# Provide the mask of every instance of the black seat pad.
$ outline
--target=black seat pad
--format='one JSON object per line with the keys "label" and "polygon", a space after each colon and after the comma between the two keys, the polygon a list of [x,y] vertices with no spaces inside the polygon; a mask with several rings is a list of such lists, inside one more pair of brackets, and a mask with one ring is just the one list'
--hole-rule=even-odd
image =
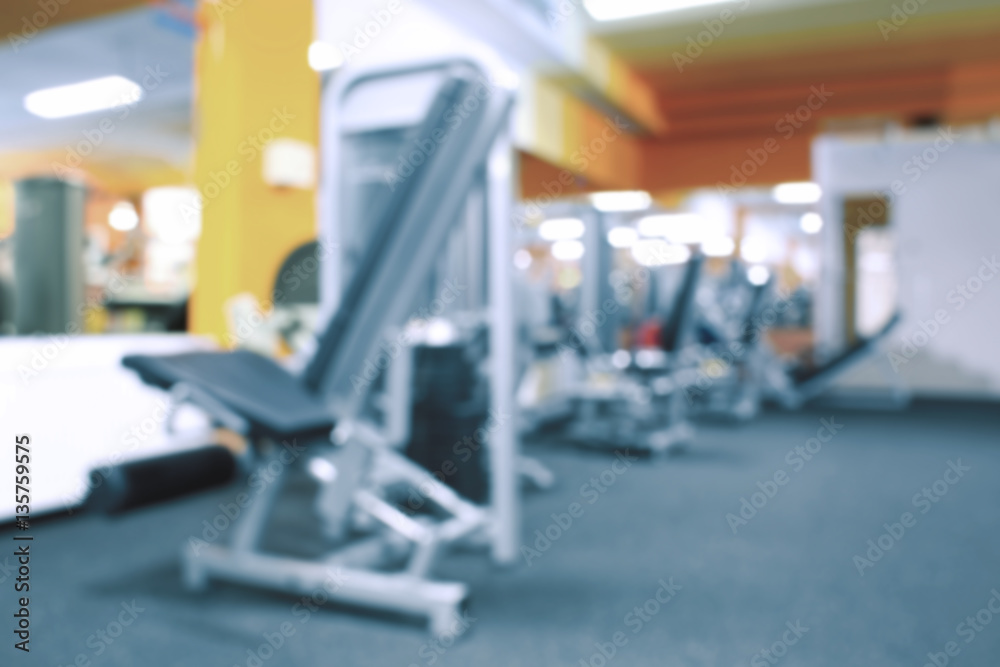
{"label": "black seat pad", "polygon": [[836,375],[850,367],[856,361],[863,358],[876,349],[878,344],[888,335],[901,319],[901,314],[896,311],[879,332],[868,338],[861,338],[821,365],[802,365],[791,370],[789,374],[794,385],[800,387],[827,374]]}
{"label": "black seat pad", "polygon": [[249,351],[239,350],[231,352],[190,353],[168,356],[129,355],[122,360],[123,365],[136,371],[144,382],[168,390],[176,383],[183,382],[206,392],[249,423],[255,434],[276,438],[302,437],[308,435],[328,434],[334,425],[334,419],[324,402],[316,395],[309,392],[299,380],[272,360]]}

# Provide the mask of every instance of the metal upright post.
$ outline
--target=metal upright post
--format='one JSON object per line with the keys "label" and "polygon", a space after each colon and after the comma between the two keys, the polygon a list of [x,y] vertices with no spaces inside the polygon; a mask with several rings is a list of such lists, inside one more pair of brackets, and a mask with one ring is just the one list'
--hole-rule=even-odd
{"label": "metal upright post", "polygon": [[491,504],[494,518],[492,549],[493,560],[498,564],[511,565],[518,559],[521,534],[521,514],[519,502],[519,476],[518,472],[519,446],[516,429],[515,378],[515,323],[512,266],[513,220],[512,196],[513,168],[510,126],[499,135],[490,153],[486,169],[488,220],[490,335],[491,367],[491,413],[498,427],[490,433],[489,448],[491,467]]}
{"label": "metal upright post", "polygon": [[488,216],[482,183],[470,190],[465,223],[465,245],[466,261],[464,275],[468,285],[465,297],[465,308],[470,311],[483,307],[487,300],[485,288],[488,259],[485,251],[486,231]]}
{"label": "metal upright post", "polygon": [[[606,281],[607,272],[602,270],[602,247],[605,243],[601,215],[594,209],[580,211],[585,227],[583,241],[585,250],[582,263],[582,279],[581,302],[577,318],[577,324],[581,331],[587,331],[581,326],[586,322],[596,322],[595,318],[601,309],[601,284]],[[586,347],[595,350],[604,351],[602,331],[594,331],[593,338],[584,341]]]}

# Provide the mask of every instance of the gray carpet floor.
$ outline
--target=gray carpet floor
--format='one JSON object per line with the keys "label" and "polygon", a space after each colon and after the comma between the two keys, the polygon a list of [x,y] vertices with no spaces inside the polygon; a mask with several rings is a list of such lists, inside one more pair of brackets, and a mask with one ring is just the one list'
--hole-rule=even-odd
{"label": "gray carpet floor", "polygon": [[[433,647],[419,623],[327,605],[306,619],[293,613],[296,598],[218,583],[204,596],[186,592],[180,584],[179,547],[235,493],[228,489],[112,519],[79,516],[43,524],[33,530],[31,654],[12,650],[12,576],[1,570],[5,623],[0,665],[185,667],[366,665],[601,666],[606,664],[705,667],[824,665],[913,666],[936,663],[984,667],[1000,664],[1000,615],[989,611],[988,602],[1000,612],[1000,408],[924,405],[904,413],[873,413],[830,410],[767,414],[744,426],[701,425],[696,444],[683,454],[613,468],[614,454],[580,451],[548,439],[528,447],[558,475],[558,488],[525,499],[524,544],[535,549],[537,536],[577,502],[583,512],[544,549],[514,569],[498,570],[479,554],[455,554],[442,563],[440,575],[469,583],[474,593],[467,634],[451,647]],[[842,427],[808,460],[795,454],[831,418]],[[278,650],[251,656],[285,622],[295,629]],[[134,600],[133,621],[116,637],[101,638]],[[737,523],[743,498],[761,505],[743,524]],[[858,561],[880,540],[889,549],[868,564]],[[759,483],[774,496],[757,495]],[[934,500],[919,497],[925,487]],[[0,539],[12,545],[9,530]]]}

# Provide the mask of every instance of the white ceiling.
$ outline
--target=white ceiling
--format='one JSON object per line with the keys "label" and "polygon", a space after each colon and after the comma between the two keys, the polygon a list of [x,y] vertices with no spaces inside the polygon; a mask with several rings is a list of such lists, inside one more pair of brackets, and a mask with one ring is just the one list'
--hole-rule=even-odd
{"label": "white ceiling", "polygon": [[[193,64],[193,31],[156,8],[143,8],[58,27],[41,32],[17,48],[7,40],[0,42],[0,151],[66,150],[86,140],[86,133],[101,140],[91,157],[132,156],[164,160],[178,166],[188,165],[190,152]],[[148,83],[144,96],[124,118],[122,110],[111,110],[62,119],[42,119],[29,114],[23,107],[23,96],[37,89],[71,83],[114,74],[124,76],[142,85]],[[148,72],[157,69],[164,74],[162,81],[154,86]],[[113,129],[105,134],[99,131],[100,124],[107,118],[113,123]]]}

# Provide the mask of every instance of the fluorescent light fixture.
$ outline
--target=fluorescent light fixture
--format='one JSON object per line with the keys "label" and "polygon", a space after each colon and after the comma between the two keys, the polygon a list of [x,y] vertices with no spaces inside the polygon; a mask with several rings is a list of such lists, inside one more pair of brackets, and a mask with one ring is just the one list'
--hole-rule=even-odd
{"label": "fluorescent light fixture", "polygon": [[112,209],[109,214],[108,220],[109,226],[118,231],[129,231],[133,229],[138,225],[139,217],[133,204],[129,202],[118,202]]}
{"label": "fluorescent light fixture", "polygon": [[26,110],[37,116],[48,119],[61,118],[115,108],[137,102],[142,98],[143,92],[140,86],[134,82],[121,76],[114,75],[67,85],[43,89],[28,94],[24,99],[24,106]]}
{"label": "fluorescent light fixture", "polygon": [[565,261],[574,261],[580,259],[584,254],[585,249],[582,242],[574,240],[561,240],[554,243],[551,248],[551,254],[556,260]]}
{"label": "fluorescent light fixture", "polygon": [[631,248],[638,239],[638,233],[635,228],[620,226],[610,229],[607,235],[607,240],[610,245],[615,248]]}
{"label": "fluorescent light fixture", "polygon": [[817,213],[811,212],[803,215],[800,220],[800,227],[803,232],[810,234],[816,234],[823,228],[823,222],[822,217]]}
{"label": "fluorescent light fixture", "polygon": [[765,266],[759,265],[754,265],[748,271],[747,276],[750,283],[756,286],[761,286],[767,283],[770,278],[770,271]]}
{"label": "fluorescent light fixture", "polygon": [[590,15],[598,21],[610,21],[643,16],[679,10],[683,9],[732,1],[733,0],[584,0],[584,5]]}
{"label": "fluorescent light fixture", "polygon": [[589,198],[593,207],[602,212],[629,212],[645,210],[650,206],[652,199],[648,192],[642,191],[611,191],[607,192],[592,193]]}
{"label": "fluorescent light fixture", "polygon": [[319,72],[332,70],[341,67],[344,63],[344,58],[342,54],[335,45],[324,41],[315,41],[308,47],[308,58],[309,66],[314,70]]}
{"label": "fluorescent light fixture", "polygon": [[703,253],[709,257],[728,257],[732,255],[735,249],[735,241],[730,237],[716,237],[702,241],[701,248]]}
{"label": "fluorescent light fixture", "polygon": [[648,237],[661,237],[678,244],[696,244],[701,242],[707,230],[706,220],[698,214],[686,213],[666,214],[643,217],[638,224],[638,228],[641,235]]}
{"label": "fluorescent light fixture", "polygon": [[691,252],[687,246],[673,244],[661,239],[645,239],[637,241],[632,247],[631,252],[636,262],[643,266],[653,267],[684,263],[690,258]]}
{"label": "fluorescent light fixture", "polygon": [[557,241],[577,239],[583,236],[585,227],[581,220],[574,218],[558,218],[544,221],[539,227],[539,235],[543,240],[550,241]]}
{"label": "fluorescent light fixture", "polygon": [[819,201],[822,193],[820,186],[818,184],[810,182],[793,182],[778,185],[773,190],[773,196],[776,201],[783,204],[811,204]]}
{"label": "fluorescent light fixture", "polygon": [[514,259],[513,259],[515,267],[520,270],[527,270],[531,265],[533,261],[531,253],[524,249],[519,249],[514,255]]}

